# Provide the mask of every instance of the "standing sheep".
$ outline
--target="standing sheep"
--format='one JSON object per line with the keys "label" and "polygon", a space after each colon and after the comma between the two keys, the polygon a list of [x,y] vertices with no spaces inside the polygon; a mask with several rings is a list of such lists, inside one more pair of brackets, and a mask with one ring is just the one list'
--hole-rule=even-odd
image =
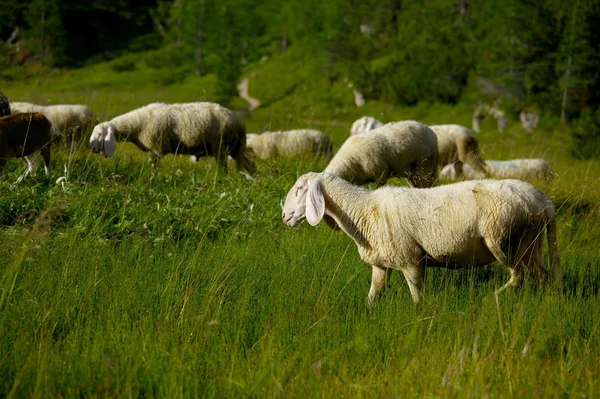
{"label": "standing sheep", "polygon": [[[516,179],[528,181],[535,180],[545,180],[549,182],[553,179],[554,174],[550,165],[546,160],[533,158],[531,159],[517,159],[505,161],[490,160],[486,160],[486,169],[490,178],[503,179]],[[480,179],[485,177],[483,173],[473,169],[469,164],[464,164],[462,171],[464,177],[469,180]],[[446,165],[440,173],[440,178],[451,180],[458,180],[453,165]]]}
{"label": "standing sheep", "polygon": [[378,182],[383,184],[391,177],[406,177],[412,186],[419,187],[430,187],[435,183],[437,176],[437,166],[438,148],[436,134],[427,126],[414,121],[404,121],[387,124],[371,131],[367,134],[363,134],[349,137],[330,162],[324,171],[338,176],[352,183],[360,185],[370,182]]}
{"label": "standing sheep", "polygon": [[19,180],[34,172],[37,167],[37,156],[31,158],[30,155],[40,151],[44,161],[46,174],[48,174],[50,167],[50,145],[57,132],[48,119],[42,113],[19,113],[6,116],[0,118],[0,173],[1,175],[9,158],[14,158],[25,157],[28,164],[28,168],[26,172]]}
{"label": "standing sheep", "polygon": [[[453,269],[479,266],[499,261],[510,270],[510,280],[496,291],[496,295],[509,286],[516,287],[522,283],[525,271],[534,272],[538,280],[545,282],[552,280],[559,273],[560,261],[557,245],[554,205],[546,195],[530,184],[517,180],[483,180],[464,182],[427,189],[419,189],[400,187],[385,187],[371,191],[353,185],[334,175],[326,173],[308,173],[299,178],[287,195],[282,214],[285,225],[294,226],[305,217],[315,227],[324,217],[330,226],[337,224],[357,245],[361,259],[372,265],[372,282],[368,297],[369,303],[373,304],[379,292],[385,287],[387,279],[392,270],[400,270],[407,281],[413,301],[417,303],[422,299],[425,267],[444,267]],[[549,273],[544,264],[542,252],[544,230],[547,232],[551,268]]]}
{"label": "standing sheep", "polygon": [[10,104],[8,99],[6,95],[4,93],[0,92],[0,117],[7,116],[11,114]]}
{"label": "standing sheep", "polygon": [[[440,169],[449,164],[453,164],[457,176],[462,175],[462,168],[463,164],[467,164],[484,175],[486,175],[485,164],[480,154],[477,140],[473,132],[467,128],[456,124],[448,124],[444,125],[430,125],[431,130],[436,134],[438,142],[438,165]],[[378,127],[383,126],[383,123],[369,116],[365,116],[354,122],[351,129],[351,135],[356,135],[365,133]]]}
{"label": "standing sheep", "polygon": [[329,160],[333,155],[333,150],[331,140],[329,137],[320,131],[312,129],[266,132],[259,134],[247,134],[247,148],[249,152],[256,154],[259,158],[264,160],[272,157],[281,156],[292,157],[308,153],[317,154],[325,154]]}
{"label": "standing sheep", "polygon": [[254,163],[246,156],[246,135],[244,122],[236,113],[217,104],[205,102],[178,104],[153,103],[116,117],[109,121],[98,124],[94,127],[90,140],[92,152],[101,152],[108,156],[113,156],[118,139],[130,141],[144,151],[150,151],[153,164],[157,164],[161,156],[169,153],[193,155],[197,157],[208,156],[215,156],[219,167],[227,173],[227,156],[234,158],[238,166],[242,166],[251,173],[255,171]]}
{"label": "standing sheep", "polygon": [[42,106],[26,102],[12,102],[11,105],[12,112],[40,112],[46,116],[57,130],[64,136],[67,147],[72,151],[77,148],[86,134],[96,122],[97,120],[91,109],[85,105],[77,104],[66,104]]}

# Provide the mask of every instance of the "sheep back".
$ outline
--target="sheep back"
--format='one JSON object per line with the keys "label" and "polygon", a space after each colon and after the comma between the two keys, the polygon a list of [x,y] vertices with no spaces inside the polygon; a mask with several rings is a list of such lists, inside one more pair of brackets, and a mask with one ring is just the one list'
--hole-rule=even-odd
{"label": "sheep back", "polygon": [[326,135],[320,131],[312,129],[300,129],[296,130],[267,132],[258,135],[247,135],[247,147],[262,160],[278,156],[290,157],[297,156],[308,153],[319,154],[326,154],[330,159],[333,154],[331,139]]}
{"label": "sheep back", "polygon": [[[499,179],[518,179],[527,181],[532,180],[542,180],[551,181],[554,175],[550,163],[542,159],[532,158],[526,158],[524,159],[517,159],[504,161],[490,160],[486,160],[486,169],[491,177]],[[479,171],[474,169],[469,165],[463,165],[463,173],[467,179],[480,179],[484,175]]]}
{"label": "sheep back", "polygon": [[429,187],[433,185],[437,175],[437,138],[434,132],[425,125],[414,121],[404,121],[386,124],[365,134],[358,135],[349,137],[336,154],[324,171],[335,174],[342,178],[355,184],[363,184],[368,182],[377,181],[384,183],[389,178],[395,176],[408,178],[412,185],[419,187]]}

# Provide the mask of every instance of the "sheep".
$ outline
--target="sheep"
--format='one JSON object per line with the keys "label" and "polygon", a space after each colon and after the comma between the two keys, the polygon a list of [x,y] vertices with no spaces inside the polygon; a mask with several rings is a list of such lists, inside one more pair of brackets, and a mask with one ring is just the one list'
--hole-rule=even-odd
{"label": "sheep", "polygon": [[363,116],[354,122],[351,128],[350,135],[352,136],[364,133],[382,126],[385,124],[372,117],[368,116]]}
{"label": "sheep", "polygon": [[279,155],[288,157],[297,156],[306,153],[321,154],[325,154],[329,160],[333,155],[331,139],[326,135],[320,131],[312,129],[266,132],[259,134],[247,134],[247,148],[249,152],[253,153],[261,159],[265,160]]}
{"label": "sheep", "polygon": [[[368,297],[369,304],[373,305],[378,294],[384,287],[392,270],[401,270],[408,284],[413,302],[418,303],[422,298],[425,267],[444,267],[454,269],[480,266],[499,261],[510,270],[510,280],[494,292],[498,294],[508,287],[520,286],[526,272],[541,282],[549,283],[560,273],[560,261],[556,235],[555,208],[548,196],[530,184],[517,180],[474,180],[426,189],[389,186],[370,191],[354,185],[330,173],[307,173],[298,179],[287,195],[282,211],[283,223],[294,228],[304,217],[314,227],[323,219],[332,227],[338,226],[356,242],[361,259],[372,266],[372,281]],[[544,230],[546,230],[550,257],[550,270],[546,269],[542,256]]]}
{"label": "sheep", "polygon": [[[549,163],[542,159],[530,158],[532,159],[517,159],[505,161],[490,160],[486,160],[486,169],[491,178],[504,179],[518,179],[527,181],[536,180],[545,180],[549,182],[553,179],[554,173]],[[466,163],[463,167],[463,176],[469,180],[485,178],[480,171],[475,170]],[[446,165],[440,173],[440,178],[451,180],[457,180],[453,165]]]}
{"label": "sheep", "polygon": [[[462,175],[462,168],[463,164],[469,164],[473,169],[477,170],[485,175],[487,173],[485,169],[485,164],[480,154],[476,137],[472,131],[465,127],[454,124],[446,124],[444,125],[430,125],[431,130],[436,134],[438,143],[438,166],[441,170],[446,164],[453,164],[457,176]],[[365,133],[383,125],[383,123],[369,116],[365,116],[354,122],[351,129],[351,135],[356,135]]]}
{"label": "sheep", "polygon": [[231,155],[236,161],[239,169],[240,164],[252,174],[255,170],[254,163],[247,157],[245,124],[237,114],[230,110],[217,104],[205,102],[196,103],[153,103],[116,117],[109,121],[98,124],[94,127],[90,140],[90,145],[93,152],[101,152],[107,156],[112,156],[116,149],[116,140],[126,140],[135,144],[140,150],[150,151],[152,164],[156,166],[161,156],[170,153],[194,155],[198,157],[215,155],[219,168],[227,173],[227,155]]}
{"label": "sheep", "polygon": [[480,133],[480,128],[481,122],[485,117],[486,115],[490,115],[496,119],[498,131],[503,132],[508,125],[508,119],[505,114],[497,105],[493,104],[480,104],[475,107],[472,119],[472,127],[475,132]]}
{"label": "sheep", "polygon": [[8,99],[6,95],[4,93],[0,92],[0,117],[6,116],[11,114],[10,104]]}
{"label": "sheep", "polygon": [[458,177],[464,172],[462,170],[464,165],[469,165],[471,169],[480,172],[484,178],[487,176],[486,165],[479,151],[477,139],[471,130],[460,125],[454,124],[447,124],[443,125],[431,125],[430,128],[436,133],[438,140],[438,152],[439,150],[438,164],[441,170],[446,164],[452,164]]}
{"label": "sheep", "polygon": [[97,120],[92,110],[85,105],[79,104],[64,104],[44,106],[26,102],[11,102],[11,108],[13,112],[40,112],[46,116],[57,130],[63,134],[67,147],[72,151],[78,147],[85,135]]}
{"label": "sheep", "polygon": [[352,183],[359,185],[371,182],[383,184],[391,177],[406,177],[411,185],[418,187],[430,187],[435,183],[437,176],[437,139],[435,133],[425,125],[414,121],[404,121],[387,124],[371,131],[367,134],[352,136],[347,139],[325,169],[325,172],[332,173]]}
{"label": "sheep", "polygon": [[37,156],[30,156],[39,151],[43,157],[46,175],[49,173],[50,166],[50,145],[52,141],[58,133],[56,129],[44,115],[39,113],[19,113],[6,116],[0,118],[0,173],[1,175],[9,158],[13,158],[24,157],[28,164],[28,168],[24,175],[19,178],[18,182],[28,175],[34,172],[37,168]]}

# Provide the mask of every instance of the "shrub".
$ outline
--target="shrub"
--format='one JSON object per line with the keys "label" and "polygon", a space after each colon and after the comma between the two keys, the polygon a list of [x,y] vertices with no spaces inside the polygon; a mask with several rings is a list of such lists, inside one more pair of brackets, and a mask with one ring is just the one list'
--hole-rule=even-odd
{"label": "shrub", "polygon": [[598,157],[600,156],[600,107],[594,110],[587,108],[581,112],[579,119],[574,122],[571,128],[571,134],[573,138],[572,153],[575,157],[586,159]]}

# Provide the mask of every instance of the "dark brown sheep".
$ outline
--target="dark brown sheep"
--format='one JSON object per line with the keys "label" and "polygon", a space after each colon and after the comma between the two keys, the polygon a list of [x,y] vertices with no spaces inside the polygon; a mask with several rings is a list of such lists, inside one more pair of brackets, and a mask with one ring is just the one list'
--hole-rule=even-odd
{"label": "dark brown sheep", "polygon": [[26,157],[39,151],[40,151],[44,161],[47,174],[50,167],[50,144],[55,134],[55,130],[49,120],[42,114],[38,112],[36,113],[19,113],[6,116],[0,118],[0,174],[2,173],[9,158],[18,158],[25,157],[28,163],[28,169],[23,177],[35,171],[36,164],[34,160]]}

